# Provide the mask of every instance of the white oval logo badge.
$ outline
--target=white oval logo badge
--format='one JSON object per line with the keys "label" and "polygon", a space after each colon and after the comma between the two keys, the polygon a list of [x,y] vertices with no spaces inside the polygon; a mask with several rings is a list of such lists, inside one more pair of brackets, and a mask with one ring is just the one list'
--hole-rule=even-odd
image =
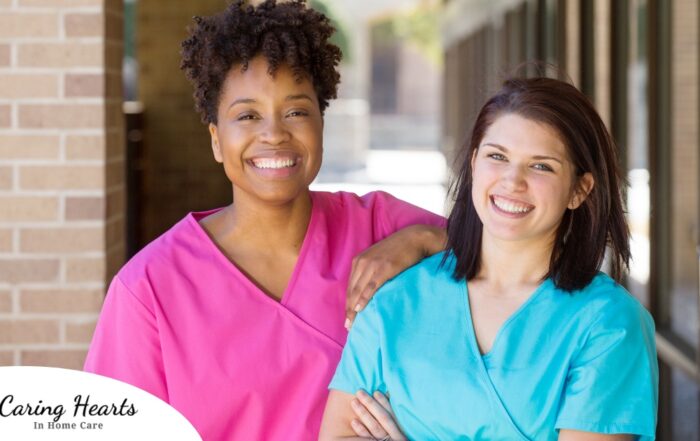
{"label": "white oval logo badge", "polygon": [[109,378],[86,372],[56,368],[23,366],[0,367],[0,437],[4,439],[37,441],[50,440],[127,440],[131,441],[164,439],[178,441],[202,441],[192,425],[176,410],[158,398],[131,385]]}

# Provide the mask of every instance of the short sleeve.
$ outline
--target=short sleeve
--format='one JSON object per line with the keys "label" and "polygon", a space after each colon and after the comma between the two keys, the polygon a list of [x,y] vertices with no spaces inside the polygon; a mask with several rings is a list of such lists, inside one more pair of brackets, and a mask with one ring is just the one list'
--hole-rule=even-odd
{"label": "short sleeve", "polygon": [[380,322],[375,301],[370,301],[364,310],[359,313],[351,329],[339,363],[329,388],[343,391],[352,394],[361,389],[368,391],[377,391],[386,392],[386,386],[383,379],[381,352],[381,342],[379,326]]}
{"label": "short sleeve", "polygon": [[556,424],[556,429],[568,429],[609,434],[628,434],[637,435],[643,440],[652,440],[655,436],[658,390],[658,371],[654,335],[654,324],[648,312],[628,294],[624,294],[627,298],[607,306],[591,326],[582,346],[571,362]]}
{"label": "short sleeve", "polygon": [[108,291],[85,363],[83,370],[113,378],[131,384],[152,394],[167,402],[168,398],[156,319],[153,313],[141,300],[137,298],[117,276],[113,280]]}
{"label": "short sleeve", "polygon": [[399,230],[411,225],[421,224],[442,227],[446,227],[446,222],[445,218],[401,200],[385,192],[377,191],[364,196],[362,198],[374,198],[374,210],[375,230],[381,232],[382,238],[390,235]]}

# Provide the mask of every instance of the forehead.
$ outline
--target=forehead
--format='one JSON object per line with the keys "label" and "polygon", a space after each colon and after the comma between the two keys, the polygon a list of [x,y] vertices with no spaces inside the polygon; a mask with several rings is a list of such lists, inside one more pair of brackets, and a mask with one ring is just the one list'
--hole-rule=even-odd
{"label": "forehead", "polygon": [[266,59],[260,55],[250,61],[246,70],[242,70],[242,64],[234,64],[228,72],[222,87],[222,96],[229,96],[234,95],[238,97],[245,95],[251,98],[259,99],[267,97],[287,96],[291,94],[307,94],[314,98],[316,97],[312,82],[307,75],[298,80],[292,70],[285,64],[279,65],[273,74],[269,74],[269,65]]}
{"label": "forehead", "polygon": [[497,117],[492,124],[488,127],[480,144],[483,145],[488,143],[500,145],[513,152],[533,156],[537,155],[558,157],[564,159],[568,159],[568,150],[557,130],[546,124],[512,113],[507,113]]}

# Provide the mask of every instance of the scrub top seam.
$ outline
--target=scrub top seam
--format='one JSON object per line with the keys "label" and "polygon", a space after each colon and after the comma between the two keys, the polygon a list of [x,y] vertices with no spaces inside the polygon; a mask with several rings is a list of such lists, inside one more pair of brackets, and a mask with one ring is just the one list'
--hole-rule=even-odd
{"label": "scrub top seam", "polygon": [[535,299],[543,292],[546,284],[548,283],[549,279],[544,279],[523,303],[512,313],[500,327],[488,352],[480,355],[484,359],[491,359],[498,342],[501,340],[501,337],[505,332],[523,311],[527,309],[531,303],[534,303]]}
{"label": "scrub top seam", "polygon": [[471,315],[471,309],[469,304],[468,285],[466,279],[460,285],[463,302],[466,311],[463,322],[467,321],[467,327],[468,339],[470,342],[472,356],[477,364],[479,372],[485,385],[488,394],[491,395],[491,399],[496,401],[496,405],[504,415],[510,426],[522,441],[531,441],[519,428],[506,408],[491,379],[479,349]]}
{"label": "scrub top seam", "polygon": [[[344,346],[297,315],[280,302],[276,301],[266,294],[235,265],[232,261],[227,258],[223,252],[214,242],[199,223],[197,219],[198,215],[209,215],[222,209],[216,209],[202,212],[193,212],[188,214],[188,221],[199,237],[203,238],[208,247],[212,247],[215,251],[216,258],[228,271],[236,276],[236,279],[247,285],[249,289],[256,293],[252,296],[255,300],[260,299],[263,303],[284,314],[296,321],[302,324],[305,328],[309,328],[312,332],[326,340],[330,341],[333,345],[342,350]],[[312,207],[312,214],[307,233],[314,218],[313,204]]]}
{"label": "scrub top seam", "polygon": [[280,304],[285,306],[285,308],[289,305],[293,294],[294,293],[293,288],[295,286],[303,267],[304,261],[311,247],[310,243],[314,237],[312,233],[316,226],[319,211],[317,205],[313,192],[309,192],[309,195],[311,203],[311,213],[309,223],[306,230],[299,255],[296,262],[291,276],[279,302]]}

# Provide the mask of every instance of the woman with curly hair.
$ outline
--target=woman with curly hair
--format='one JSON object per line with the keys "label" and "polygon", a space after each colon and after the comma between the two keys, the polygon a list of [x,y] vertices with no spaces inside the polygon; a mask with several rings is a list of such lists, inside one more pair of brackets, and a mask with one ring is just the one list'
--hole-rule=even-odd
{"label": "woman with curly hair", "polygon": [[280,3],[269,0],[255,7],[239,0],[217,15],[198,19],[182,49],[182,68],[194,86],[196,107],[210,131],[212,152],[232,184],[233,203],[221,209],[190,214],[132,258],[118,273],[110,286],[84,369],[131,383],[165,400],[182,413],[206,440],[309,440],[316,439],[329,383],[346,339],[346,304],[360,310],[377,286],[426,255],[440,251],[445,242],[444,219],[379,192],[360,197],[349,193],[310,192],[309,186],[321,167],[323,112],[336,95],[340,50],[327,41],[334,31],[327,18],[299,1]]}

